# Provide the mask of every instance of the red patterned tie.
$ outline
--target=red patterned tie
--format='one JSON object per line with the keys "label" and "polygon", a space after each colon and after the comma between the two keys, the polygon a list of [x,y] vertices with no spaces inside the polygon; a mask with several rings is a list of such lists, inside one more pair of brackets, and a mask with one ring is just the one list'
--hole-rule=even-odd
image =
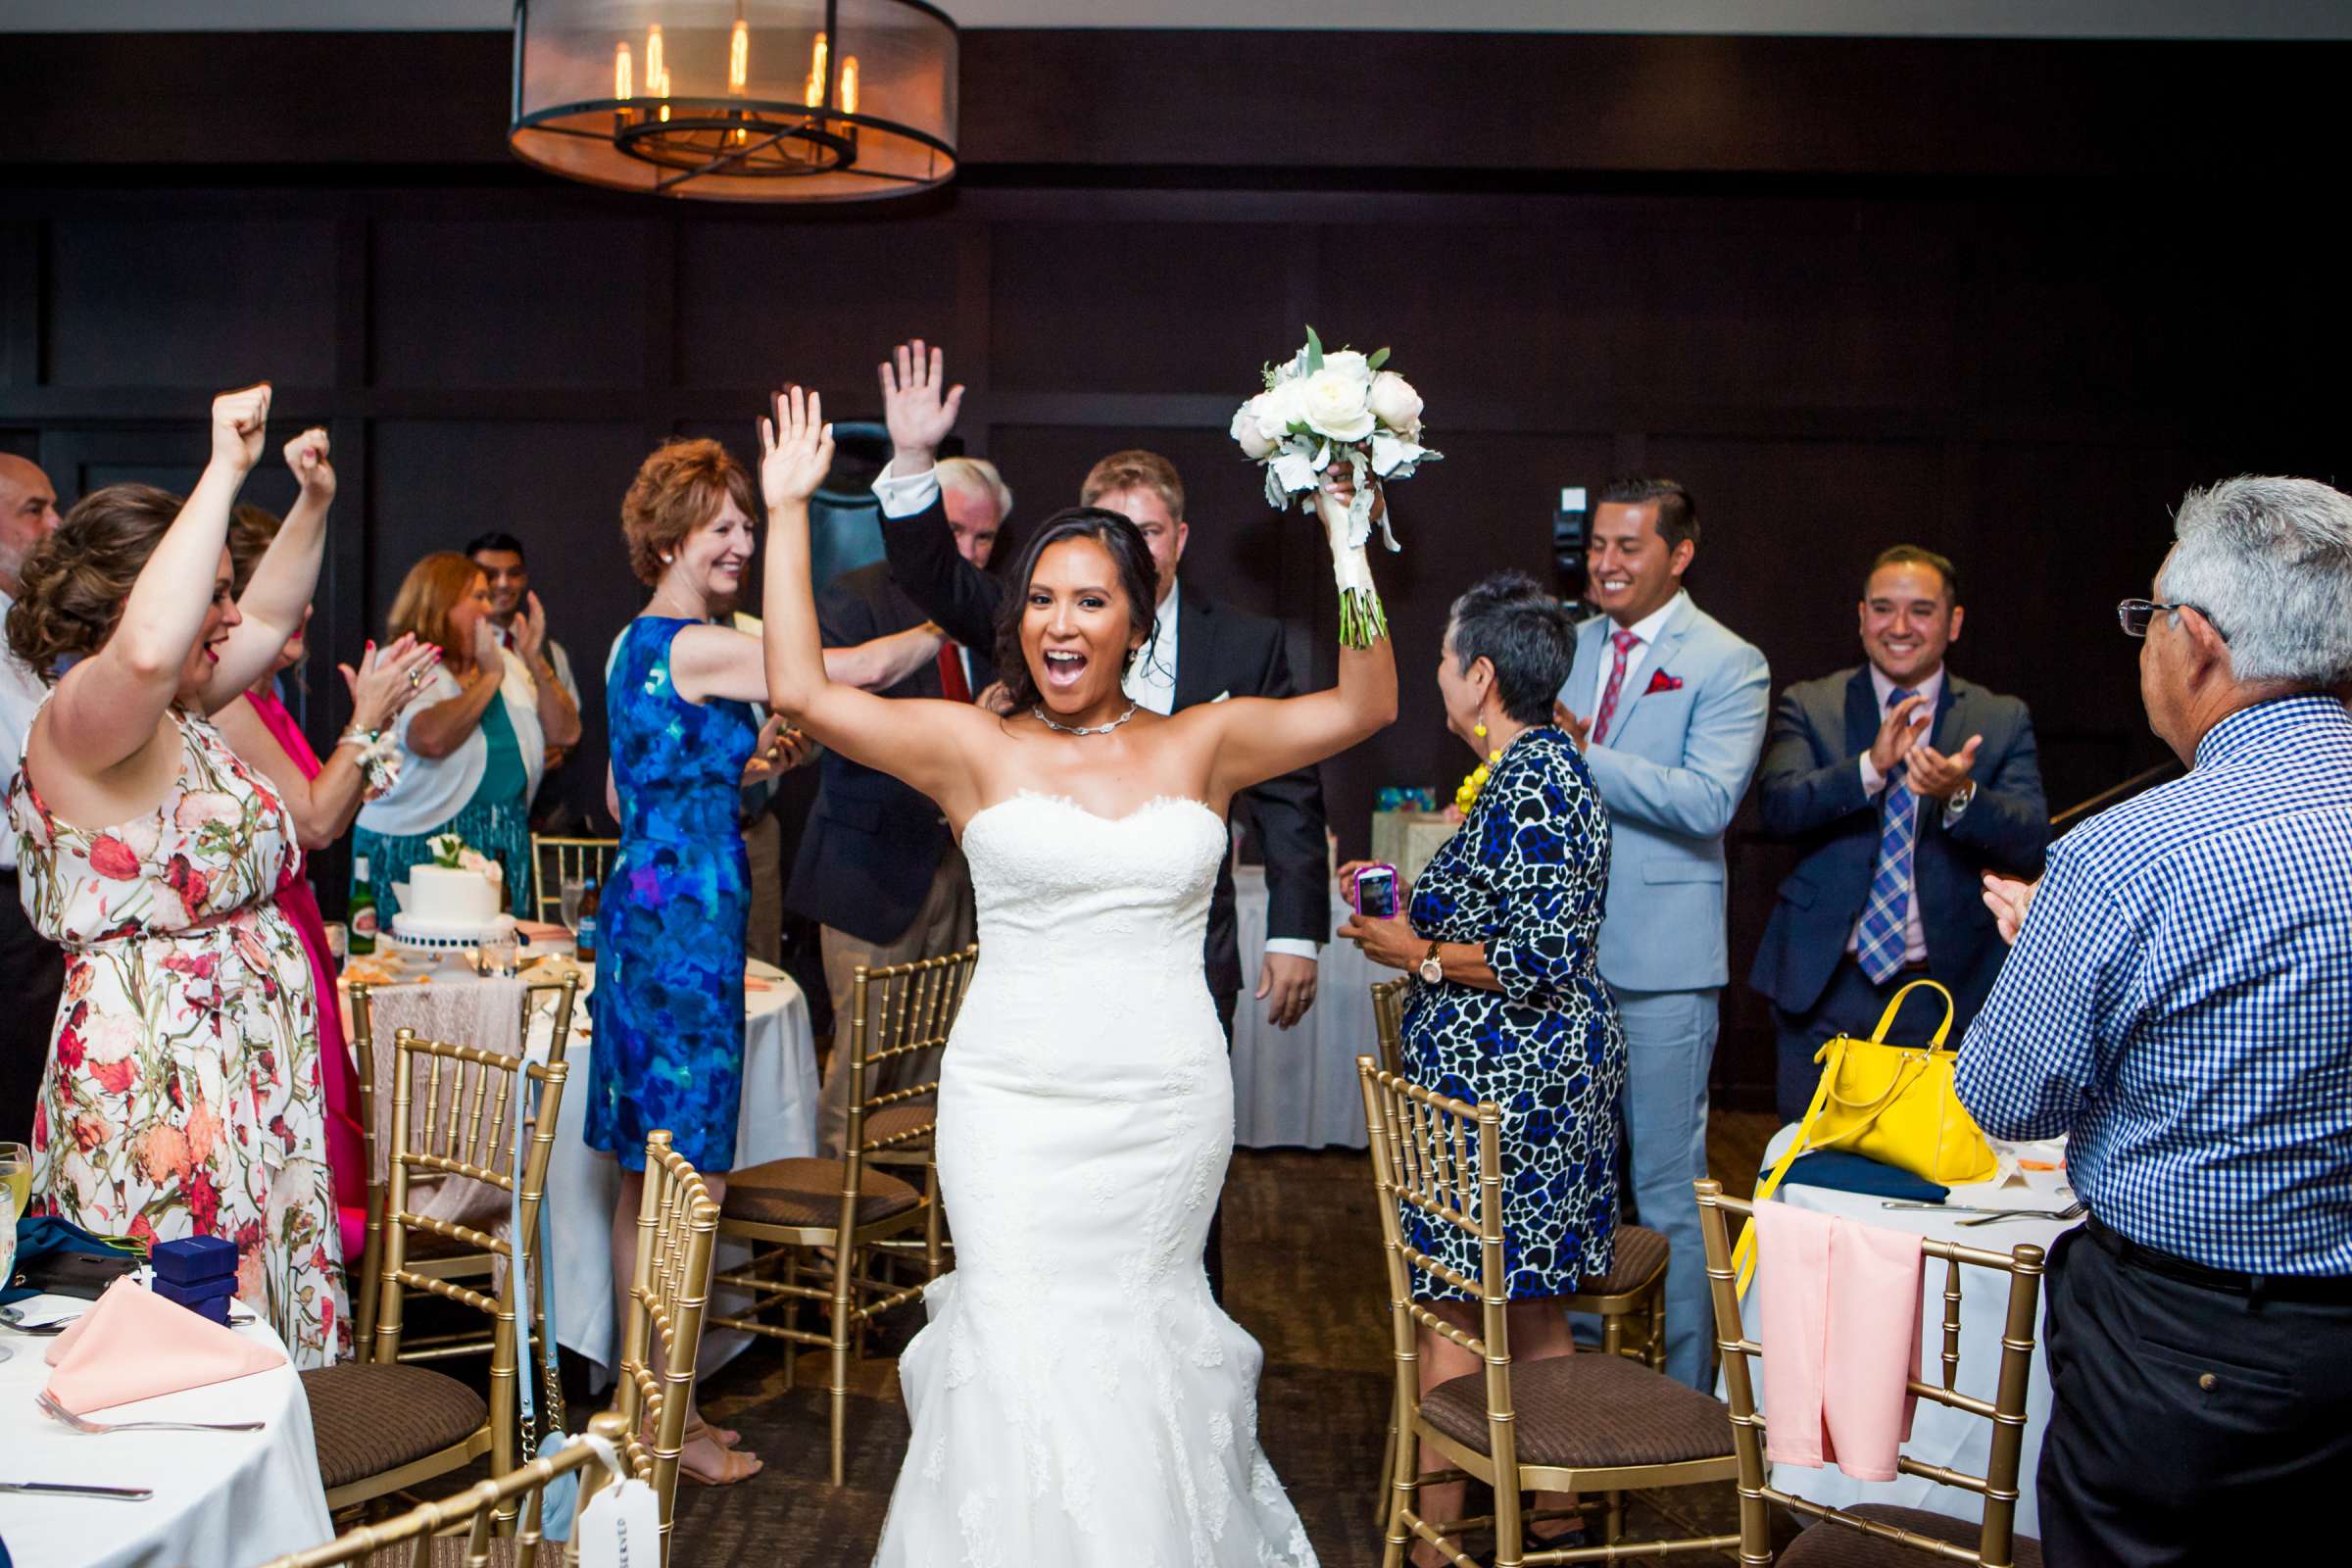
{"label": "red patterned tie", "polygon": [[1613,633],[1611,640],[1615,649],[1614,663],[1592,724],[1590,738],[1592,745],[1604,742],[1619,700],[1631,650],[1642,640],[1636,633],[1626,628]]}
{"label": "red patterned tie", "polygon": [[970,703],[973,699],[962,665],[959,646],[952,642],[942,644],[938,657],[938,667],[944,698],[950,702]]}

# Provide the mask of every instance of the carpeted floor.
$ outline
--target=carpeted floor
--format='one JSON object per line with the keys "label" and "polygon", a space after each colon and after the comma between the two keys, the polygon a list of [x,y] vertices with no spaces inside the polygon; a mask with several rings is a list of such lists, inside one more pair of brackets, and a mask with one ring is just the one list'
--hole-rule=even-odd
{"label": "carpeted floor", "polygon": [[[1381,1541],[1370,1516],[1386,1425],[1389,1366],[1384,1283],[1365,1155],[1335,1151],[1238,1152],[1224,1199],[1230,1311],[1267,1351],[1260,1404],[1261,1440],[1300,1512],[1325,1568],[1374,1568]],[[872,1358],[856,1367],[843,1487],[827,1484],[828,1407],[821,1351],[805,1355],[789,1390],[780,1349],[763,1346],[746,1353],[704,1385],[707,1414],[741,1431],[767,1468],[752,1481],[727,1490],[681,1486],[672,1557],[679,1568],[743,1562],[863,1565],[872,1555],[908,1433],[891,1360]],[[1736,1529],[1729,1485],[1639,1496],[1629,1511],[1629,1533],[1639,1536]],[[1710,1140],[1710,1163],[1738,1192],[1748,1190],[1772,1118],[1719,1113]],[[903,1316],[896,1339],[912,1332],[920,1307]]]}

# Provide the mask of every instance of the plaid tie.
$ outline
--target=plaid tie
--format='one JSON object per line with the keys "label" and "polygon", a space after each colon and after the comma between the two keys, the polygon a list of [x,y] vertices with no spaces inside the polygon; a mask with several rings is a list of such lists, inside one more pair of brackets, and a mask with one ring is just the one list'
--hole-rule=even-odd
{"label": "plaid tie", "polygon": [[[1869,980],[1882,985],[1899,970],[1905,957],[1907,917],[1913,895],[1913,864],[1918,809],[1917,797],[1906,787],[1907,767],[1898,763],[1887,775],[1882,802],[1882,829],[1874,878],[1857,932],[1856,960]],[[1896,689],[1886,699],[1889,709],[1917,695],[1912,690]]]}
{"label": "plaid tie", "polygon": [[1618,703],[1627,667],[1630,651],[1642,641],[1631,629],[1620,629],[1612,634],[1615,655],[1613,666],[1592,724],[1590,738],[1592,745],[1604,742]]}

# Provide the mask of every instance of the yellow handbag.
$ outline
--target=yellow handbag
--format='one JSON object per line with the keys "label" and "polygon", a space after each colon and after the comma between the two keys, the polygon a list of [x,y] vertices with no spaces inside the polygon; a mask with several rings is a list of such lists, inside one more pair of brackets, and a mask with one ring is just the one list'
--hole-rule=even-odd
{"label": "yellow handbag", "polygon": [[[1769,1200],[1795,1159],[1808,1152],[1835,1148],[1860,1154],[1947,1187],[1990,1180],[1998,1167],[1992,1148],[1958,1098],[1953,1084],[1957,1051],[1945,1048],[1955,1009],[1951,994],[1937,982],[1923,980],[1904,985],[1888,1002],[1869,1041],[1839,1035],[1823,1045],[1814,1060],[1828,1063],[1797,1134],[1754,1195],[1755,1202]],[[1947,1010],[1928,1049],[1886,1045],[1886,1036],[1906,996],[1924,987],[1942,997]],[[1755,1226],[1748,1224],[1735,1251],[1739,1292],[1743,1296],[1753,1272]]]}

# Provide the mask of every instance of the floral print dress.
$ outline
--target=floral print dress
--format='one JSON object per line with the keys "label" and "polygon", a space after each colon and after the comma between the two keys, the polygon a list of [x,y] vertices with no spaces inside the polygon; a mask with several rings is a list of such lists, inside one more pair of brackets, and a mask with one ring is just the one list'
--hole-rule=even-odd
{"label": "floral print dress", "polygon": [[50,814],[28,770],[20,770],[7,802],[19,842],[22,892],[32,925],[67,951],[66,978],[33,1133],[36,1189],[53,1212],[97,1234],[159,1241],[197,1235],[229,1238],[238,1248],[237,1295],[275,1327],[298,1368],[327,1366],[350,1350],[340,1242],[327,1164],[316,993],[308,955],[273,898],[282,877],[300,863],[292,819],[264,779],[241,763],[210,722],[175,712],[184,747],[177,781],[159,810],[106,830],[83,829]]}

